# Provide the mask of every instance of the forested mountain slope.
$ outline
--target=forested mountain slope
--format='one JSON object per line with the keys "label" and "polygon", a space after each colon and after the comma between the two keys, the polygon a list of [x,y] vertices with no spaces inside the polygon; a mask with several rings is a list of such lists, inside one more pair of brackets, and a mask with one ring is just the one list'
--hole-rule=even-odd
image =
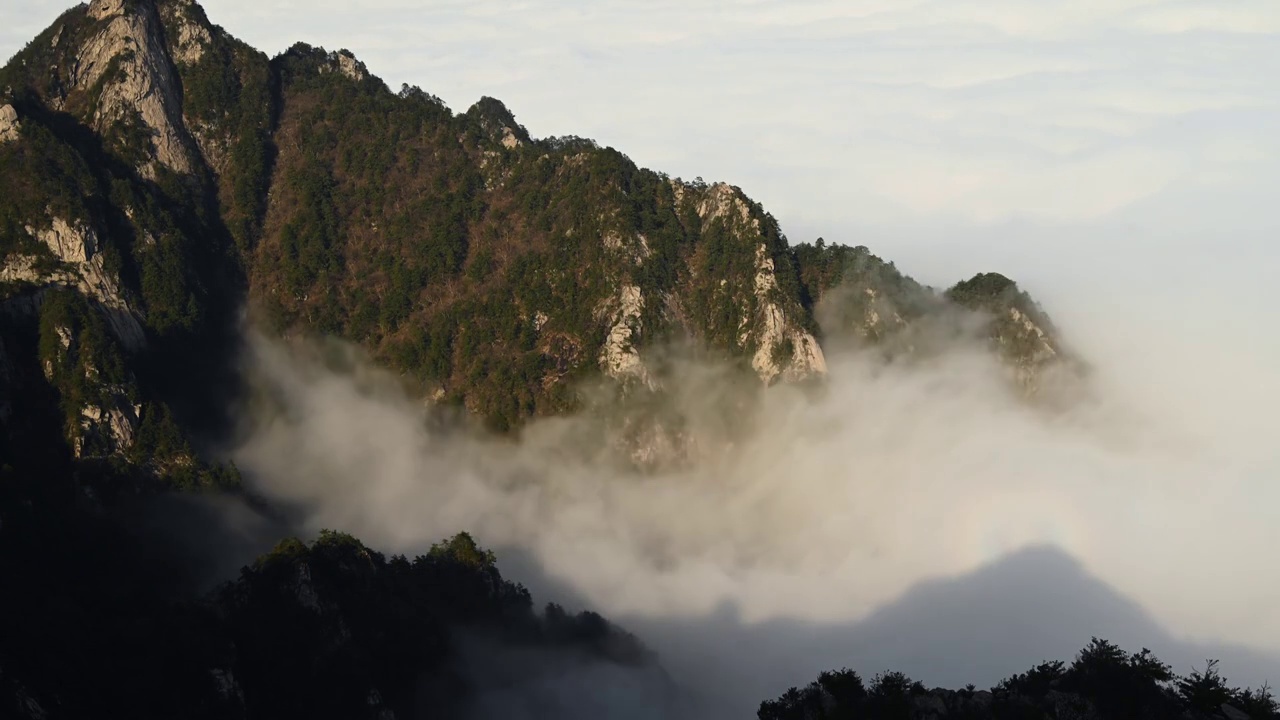
{"label": "forested mountain slope", "polygon": [[[0,78],[4,201],[0,208],[5,314],[16,323],[37,327],[45,296],[71,288],[105,321],[124,372],[68,426],[68,439],[97,436],[101,452],[125,448],[143,425],[157,423],[184,383],[197,383],[189,369],[167,384],[157,379],[179,363],[205,359],[215,374],[227,324],[245,299],[252,317],[282,332],[334,334],[359,343],[438,401],[462,405],[502,432],[532,417],[580,408],[576,384],[598,373],[656,391],[662,373],[645,358],[648,349],[678,341],[740,367],[766,383],[822,376],[825,343],[845,334],[877,341],[917,319],[962,305],[993,315],[992,337],[1011,331],[1044,341],[1018,348],[1033,365],[1056,353],[1057,341],[1041,315],[920,287],[862,249],[788,244],[775,219],[735,186],[684,181],[638,167],[619,152],[576,137],[534,140],[499,101],[487,97],[460,115],[418,87],[392,92],[347,52],[328,52],[300,44],[273,60],[232,38],[186,0],[101,1],[71,9],[9,62]],[[838,322],[820,328],[824,304]],[[9,355],[33,350],[15,337]]]}

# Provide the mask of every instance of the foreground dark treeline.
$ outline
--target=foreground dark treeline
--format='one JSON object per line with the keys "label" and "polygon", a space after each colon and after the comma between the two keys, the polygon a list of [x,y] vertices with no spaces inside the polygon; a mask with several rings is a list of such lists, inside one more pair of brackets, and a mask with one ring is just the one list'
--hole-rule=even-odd
{"label": "foreground dark treeline", "polygon": [[1208,660],[1205,669],[1181,678],[1147,650],[1129,654],[1106,640],[1094,638],[1069,666],[1061,661],[1046,662],[1006,679],[989,691],[980,691],[971,686],[962,690],[928,689],[899,672],[886,672],[876,676],[868,686],[856,672],[846,669],[824,673],[803,689],[793,687],[775,700],[762,702],[758,714],[759,720],[923,720],[935,718],[1014,720],[1056,719],[1103,720],[1173,719],[1200,720],[1218,719],[1238,720],[1279,717],[1277,703],[1266,685],[1257,690],[1232,687],[1216,670],[1216,661]]}
{"label": "foreground dark treeline", "polygon": [[[525,588],[501,578],[492,555],[461,533],[417,557],[383,557],[347,534],[326,531],[311,545],[291,538],[243,569],[239,577],[205,594],[174,586],[176,559],[150,545],[163,538],[141,537],[102,519],[45,516],[43,529],[12,521],[0,528],[0,570],[6,582],[0,593],[0,717],[32,720],[99,717],[244,719],[293,717],[336,720],[474,716],[475,706],[497,691],[515,689],[515,703],[544,700],[525,688],[570,681],[596,667],[645,677],[655,706],[668,702],[672,687],[646,649],[633,637],[592,612],[569,614],[553,604],[538,612]],[[565,718],[564,706],[553,703],[527,711],[530,718]]]}

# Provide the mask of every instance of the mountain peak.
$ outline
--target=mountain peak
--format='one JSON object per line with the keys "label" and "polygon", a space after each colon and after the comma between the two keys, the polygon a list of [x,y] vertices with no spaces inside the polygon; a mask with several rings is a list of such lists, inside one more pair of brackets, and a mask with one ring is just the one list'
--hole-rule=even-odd
{"label": "mountain peak", "polygon": [[514,114],[499,100],[485,95],[470,108],[464,115],[478,124],[482,131],[490,140],[508,148],[513,148],[530,142],[531,138],[526,129],[516,121]]}
{"label": "mountain peak", "polygon": [[1031,393],[1038,392],[1041,373],[1051,367],[1070,367],[1074,372],[1082,369],[1079,363],[1067,353],[1062,343],[1060,334],[1038,303],[1012,280],[999,273],[982,273],[957,284],[945,292],[947,298],[960,306],[989,317],[988,334],[998,352],[1014,369],[1020,384]]}
{"label": "mountain peak", "polygon": [[[67,12],[6,65],[0,85],[9,87],[19,105],[37,104],[55,112],[67,113],[102,137],[108,150],[140,171],[148,180],[157,180],[164,171],[187,177],[198,170],[194,144],[182,118],[183,90],[165,37],[182,35],[181,28],[166,28],[154,0],[98,0]],[[36,108],[18,107],[22,112]]]}

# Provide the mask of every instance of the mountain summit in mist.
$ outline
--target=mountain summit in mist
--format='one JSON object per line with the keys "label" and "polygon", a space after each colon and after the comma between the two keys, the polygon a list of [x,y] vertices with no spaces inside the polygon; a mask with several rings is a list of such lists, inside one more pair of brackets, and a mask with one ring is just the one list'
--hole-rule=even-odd
{"label": "mountain summit in mist", "polygon": [[[983,273],[944,291],[922,286],[861,246],[789,243],[773,217],[736,186],[667,177],[582,137],[534,138],[499,100],[484,98],[459,115],[419,87],[390,90],[350,53],[297,45],[273,59],[227,35],[192,0],[97,0],[68,10],[0,70],[0,561],[7,585],[0,608],[0,708],[23,718],[132,717],[599,717],[629,707],[642,717],[693,717],[688,694],[640,640],[592,612],[535,611],[529,591],[498,574],[494,556],[462,532],[413,557],[379,554],[348,534],[326,531],[310,544],[287,538],[209,594],[191,559],[225,550],[193,526],[136,521],[177,492],[201,504],[234,498],[291,534],[298,509],[256,495],[223,451],[242,428],[236,414],[271,400],[250,391],[241,365],[247,326],[277,338],[340,338],[396,373],[404,391],[475,432],[514,436],[536,418],[581,415],[599,419],[604,441],[638,469],[690,461],[720,440],[727,447],[765,389],[785,382],[821,391],[831,348],[858,350],[904,365],[925,364],[967,340],[998,356],[1012,394],[1035,403],[1083,369],[1032,298],[1001,274]],[[729,388],[710,410],[729,430],[709,440],[676,404],[690,363],[719,368]],[[1199,678],[1221,703],[1206,710],[1197,691],[1162,686],[1149,707],[1185,709],[1187,718],[1271,709],[1259,697]],[[887,718],[916,690],[895,680],[871,689]],[[823,692],[799,717],[827,717],[837,706]],[[998,702],[969,717],[1041,717],[1003,714]],[[1072,690],[1087,705],[1097,687]]]}

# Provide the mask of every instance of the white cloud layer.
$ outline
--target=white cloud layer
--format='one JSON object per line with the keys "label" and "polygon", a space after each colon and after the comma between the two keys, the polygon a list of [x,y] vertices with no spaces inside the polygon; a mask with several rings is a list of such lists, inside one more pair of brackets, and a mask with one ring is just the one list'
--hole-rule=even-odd
{"label": "white cloud layer", "polygon": [[[1273,419],[1280,402],[1280,343],[1256,324],[1262,316],[1244,293],[1225,301],[1200,295],[1193,281],[1172,277],[1174,292],[1117,302],[1125,279],[1101,272],[1089,298],[1065,303],[1061,324],[1097,369],[1090,397],[1061,416],[1042,415],[1013,397],[989,353],[962,345],[924,369],[884,366],[865,355],[832,354],[828,391],[814,400],[784,386],[772,389],[748,442],[687,470],[641,478],[568,451],[584,433],[579,419],[539,421],[518,444],[440,434],[422,426],[420,405],[396,392],[394,378],[360,366],[354,375],[333,372],[256,337],[248,367],[280,405],[278,415],[261,414],[234,458],[259,490],[302,511],[307,531],[341,527],[388,551],[418,553],[443,536],[466,528],[497,550],[503,570],[548,597],[580,603],[639,631],[685,679],[723,693],[729,716],[824,669],[849,663],[870,674],[889,664],[937,684],[989,683],[1047,657],[1068,657],[1095,633],[1136,648],[1145,643],[1184,673],[1206,656],[1177,638],[1233,643],[1280,655],[1280,586],[1270,568],[1280,534],[1274,519],[1280,499]],[[1060,564],[1003,574],[999,591],[968,584],[987,604],[951,607],[944,596],[898,613],[930,629],[919,633],[902,620],[856,629],[877,609],[893,614],[901,595],[923,581],[962,575],[1019,550],[1038,545],[1056,546],[1140,609],[1132,612],[1078,583]],[[1280,668],[1240,649],[1212,652],[1238,681],[1261,683]],[[714,376],[699,375],[678,398],[694,406],[717,391]],[[1019,617],[1027,638],[1001,638],[1002,612]],[[1042,583],[1060,595],[1035,594]]]}

